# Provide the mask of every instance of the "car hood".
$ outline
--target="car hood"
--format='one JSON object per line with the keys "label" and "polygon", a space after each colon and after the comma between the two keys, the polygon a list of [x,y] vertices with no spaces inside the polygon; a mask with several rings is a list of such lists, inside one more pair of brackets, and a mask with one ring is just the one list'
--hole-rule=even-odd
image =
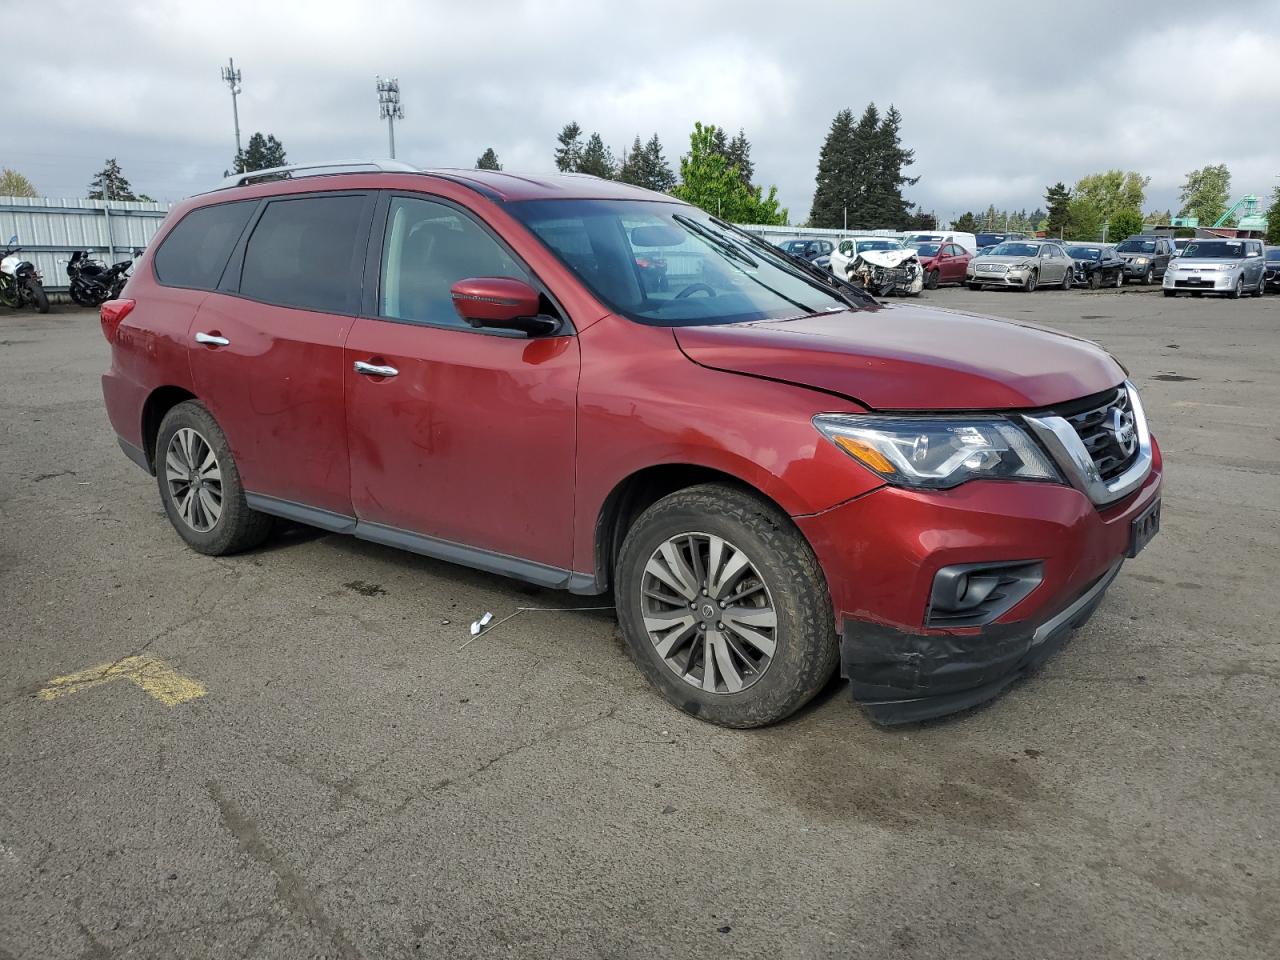
{"label": "car hood", "polygon": [[1123,260],[1129,260],[1141,258],[1150,260],[1155,259],[1158,255],[1154,253],[1126,252],[1117,252],[1116,257]]}
{"label": "car hood", "polygon": [[887,268],[894,268],[909,260],[917,257],[916,250],[870,250],[861,252],[857,255],[865,262],[871,265]]}
{"label": "car hood", "polygon": [[911,305],[884,305],[877,309],[849,311],[796,319],[674,329],[678,345],[689,358],[702,366],[805,386],[844,396],[876,410],[987,410],[1043,407],[1101,392],[1122,382],[1126,374],[1116,361],[1098,345],[1031,325],[947,310]]}
{"label": "car hood", "polygon": [[974,259],[974,264],[1006,264],[1010,265],[1023,263],[1036,259],[1036,256],[1000,256],[986,255]]}

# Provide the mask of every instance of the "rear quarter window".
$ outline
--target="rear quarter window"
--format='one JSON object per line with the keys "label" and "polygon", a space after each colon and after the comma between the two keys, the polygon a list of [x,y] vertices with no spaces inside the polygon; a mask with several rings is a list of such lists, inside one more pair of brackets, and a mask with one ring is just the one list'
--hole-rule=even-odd
{"label": "rear quarter window", "polygon": [[164,285],[209,290],[216,288],[230,256],[258,202],[254,199],[202,207],[189,212],[165,237],[154,257],[154,268],[157,279]]}

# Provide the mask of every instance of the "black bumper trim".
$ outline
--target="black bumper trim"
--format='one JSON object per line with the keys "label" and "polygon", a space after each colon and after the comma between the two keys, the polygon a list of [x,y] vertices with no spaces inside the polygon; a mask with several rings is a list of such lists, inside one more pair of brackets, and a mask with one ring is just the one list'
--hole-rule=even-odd
{"label": "black bumper trim", "polygon": [[857,621],[847,622],[841,644],[842,674],[849,679],[852,698],[877,723],[885,726],[917,722],[951,714],[993,699],[1017,679],[1042,664],[1067,641],[1073,631],[1089,620],[1123,565],[1121,559],[1057,614],[1039,623],[996,624],[968,634],[914,634],[891,627]]}

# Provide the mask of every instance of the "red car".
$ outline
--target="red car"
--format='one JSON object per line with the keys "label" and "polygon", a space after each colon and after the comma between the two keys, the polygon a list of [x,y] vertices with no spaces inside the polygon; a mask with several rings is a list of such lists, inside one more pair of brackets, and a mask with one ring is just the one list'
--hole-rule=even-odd
{"label": "red car", "polygon": [[925,288],[934,289],[943,284],[963,284],[966,280],[967,267],[973,255],[958,244],[951,242],[919,242],[913,244],[925,276]]}
{"label": "red car", "polygon": [[[882,724],[936,717],[987,700],[1046,657],[1092,613],[1120,568],[1158,530],[1162,464],[1136,392],[1118,362],[1094,344],[1023,325],[908,305],[883,305],[826,273],[671,197],[584,176],[520,176],[494,171],[410,171],[370,163],[367,170],[312,168],[246,176],[175,207],[121,296],[100,311],[113,359],[102,383],[108,414],[126,454],[157,478],[160,497],[177,533],[195,550],[217,556],[259,545],[278,516],[582,595],[613,592],[624,637],[637,664],[668,699],[686,712],[726,726],[755,727],[789,716],[841,670],[857,702]],[[661,255],[668,289],[646,282],[637,260]]]}

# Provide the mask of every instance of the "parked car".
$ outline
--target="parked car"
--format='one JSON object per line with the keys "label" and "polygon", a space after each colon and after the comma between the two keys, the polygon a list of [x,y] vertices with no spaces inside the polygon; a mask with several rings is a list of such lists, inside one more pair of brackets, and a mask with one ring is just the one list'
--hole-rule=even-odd
{"label": "parked car", "polygon": [[949,231],[942,231],[910,233],[903,238],[904,244],[908,246],[923,242],[931,242],[940,243],[953,242],[973,254],[980,248],[974,234],[966,232]]}
{"label": "parked car", "polygon": [[[254,172],[174,206],[122,293],[100,309],[112,360],[102,382],[106,409],[124,453],[155,477],[162,506],[178,535],[195,551],[216,556],[252,548],[269,535],[272,515],[578,594],[612,593],[626,646],[642,671],[677,708],[733,728],[763,725],[790,715],[842,671],[856,700],[883,724],[940,716],[988,700],[1049,656],[1092,614],[1123,565],[1158,531],[1163,463],[1125,369],[1098,345],[1025,325],[915,305],[885,304],[674,197],[594,178],[471,170],[420,171],[385,161]],[[669,291],[653,291],[637,279],[635,258],[660,253],[667,262]]]}
{"label": "parked car", "polygon": [[1007,233],[989,233],[977,233],[975,236],[975,241],[978,246],[978,251],[980,254],[985,247],[993,247],[1001,243],[1011,240],[1027,239],[1024,234],[1015,232]]}
{"label": "parked car", "polygon": [[1068,244],[1065,248],[1068,256],[1075,261],[1075,276],[1074,283],[1094,289],[1105,286],[1123,287],[1125,280],[1125,261],[1116,254],[1114,246],[1100,244]]}
{"label": "parked car", "polygon": [[873,237],[845,239],[839,242],[830,259],[830,269],[836,276],[861,286],[877,296],[903,295],[916,296],[924,289],[925,273],[915,249],[904,246],[897,238]]}
{"label": "parked car", "polygon": [[1263,296],[1266,286],[1266,263],[1262,241],[1253,239],[1195,239],[1186,246],[1182,254],[1173,261],[1163,280],[1163,292],[1166,297],[1175,297],[1179,292],[1186,291],[1195,296],[1210,293],[1239,299],[1246,292],[1257,297]]}
{"label": "parked car", "polygon": [[831,240],[820,239],[798,239],[787,241],[779,244],[779,248],[790,254],[802,257],[813,262],[825,257],[829,258],[834,249],[835,245]]}
{"label": "parked car", "polygon": [[972,259],[967,267],[966,282],[970,289],[978,290],[988,285],[1021,289],[1026,292],[1033,292],[1040,286],[1058,285],[1065,290],[1070,290],[1074,279],[1074,263],[1058,243],[1039,241],[1011,241],[998,245],[987,255]]}
{"label": "parked car", "polygon": [[1265,282],[1266,289],[1275,292],[1280,292],[1280,247],[1271,247],[1265,251]]}
{"label": "parked car", "polygon": [[924,272],[924,286],[928,289],[936,289],[939,285],[955,283],[960,284],[965,282],[968,265],[973,255],[956,243],[918,242],[910,245],[915,248],[921,266]]}
{"label": "parked car", "polygon": [[1174,249],[1173,242],[1166,236],[1144,235],[1135,235],[1124,240],[1116,246],[1116,252],[1125,262],[1126,277],[1135,279],[1144,284],[1151,284],[1158,278],[1162,278],[1168,268]]}

